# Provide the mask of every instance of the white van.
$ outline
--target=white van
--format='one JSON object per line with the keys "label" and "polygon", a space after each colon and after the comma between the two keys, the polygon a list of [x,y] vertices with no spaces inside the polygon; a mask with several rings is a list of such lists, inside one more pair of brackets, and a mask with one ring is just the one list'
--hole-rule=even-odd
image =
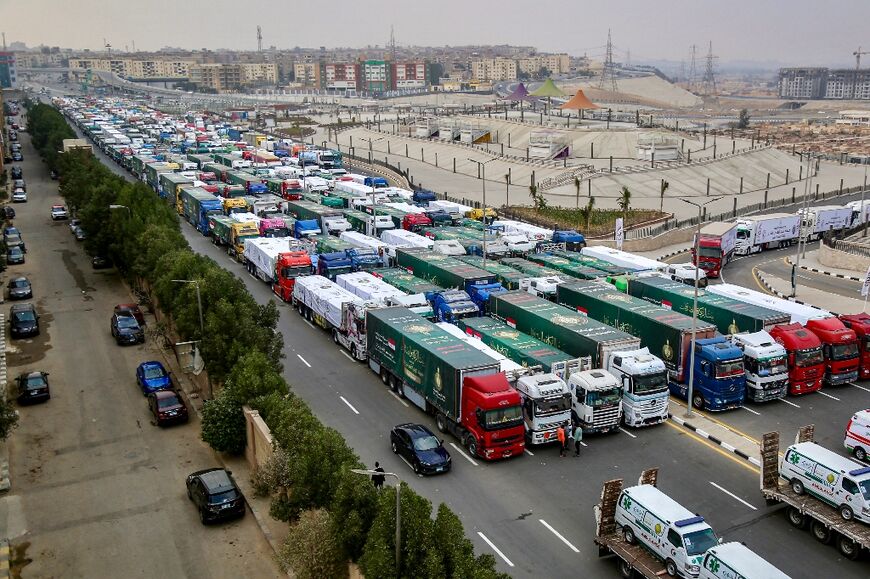
{"label": "white van", "polygon": [[735,542],[729,542],[714,547],[706,552],[700,572],[699,579],[733,579],[737,578],[750,579],[790,579],[788,575],[782,572],[741,543]]}
{"label": "white van", "polygon": [[789,482],[793,491],[799,495],[806,492],[838,509],[844,521],[855,519],[870,523],[870,467],[863,467],[858,463],[835,453],[813,442],[803,442],[791,446],[786,450],[780,465],[780,476]]}
{"label": "white van", "polygon": [[867,461],[868,453],[870,450],[870,410],[863,410],[855,413],[847,425],[845,435],[844,446],[852,452],[856,459],[863,461]]}
{"label": "white van", "polygon": [[697,516],[666,495],[654,486],[645,484],[624,489],[617,502],[615,521],[620,528],[627,543],[639,542],[664,561],[668,574],[672,576],[698,577],[704,554],[718,543],[718,539],[712,529],[701,516]]}

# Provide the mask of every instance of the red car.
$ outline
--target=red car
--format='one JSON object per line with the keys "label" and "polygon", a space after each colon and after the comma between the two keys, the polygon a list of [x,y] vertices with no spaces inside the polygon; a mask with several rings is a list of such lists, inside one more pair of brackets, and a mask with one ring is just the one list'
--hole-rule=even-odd
{"label": "red car", "polygon": [[123,304],[119,304],[114,307],[114,314],[122,316],[128,316],[133,317],[136,319],[140,326],[144,326],[146,323],[144,315],[137,304],[130,303]]}
{"label": "red car", "polygon": [[172,390],[161,390],[148,395],[148,402],[150,410],[153,415],[158,426],[163,426],[176,423],[186,423],[189,418],[188,409],[179,394]]}

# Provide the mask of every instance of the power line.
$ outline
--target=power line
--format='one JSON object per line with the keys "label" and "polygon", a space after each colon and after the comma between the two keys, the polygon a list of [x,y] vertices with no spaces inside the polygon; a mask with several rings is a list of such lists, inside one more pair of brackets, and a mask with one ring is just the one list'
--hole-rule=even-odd
{"label": "power line", "polygon": [[691,47],[691,57],[689,70],[688,77],[688,87],[691,92],[694,88],[696,77],[697,72],[696,65],[696,55],[697,47],[693,44]]}
{"label": "power line", "polygon": [[712,43],[710,40],[709,45],[708,53],[705,60],[706,60],[705,71],[703,81],[703,86],[704,94],[709,95],[714,95],[716,92],[716,82],[714,68],[714,61],[717,57],[713,55],[712,48]]}
{"label": "power line", "polygon": [[618,92],[618,90],[615,66],[613,59],[613,46],[611,38],[611,32],[608,28],[608,37],[606,47],[606,55],[598,87],[600,89],[605,89],[605,85],[609,83],[611,92]]}

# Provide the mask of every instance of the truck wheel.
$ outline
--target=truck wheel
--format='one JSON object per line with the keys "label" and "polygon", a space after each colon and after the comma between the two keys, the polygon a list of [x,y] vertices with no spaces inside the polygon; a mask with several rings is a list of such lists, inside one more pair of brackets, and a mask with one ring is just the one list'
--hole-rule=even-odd
{"label": "truck wheel", "polygon": [[[358,355],[357,348],[353,343],[351,346],[351,354],[354,360],[357,361],[359,360]],[[336,341],[337,343],[337,339],[336,337]]]}
{"label": "truck wheel", "polygon": [[817,521],[813,521],[811,525],[811,532],[814,537],[818,541],[823,544],[828,544],[832,538],[832,534],[831,530],[821,523]]}
{"label": "truck wheel", "polygon": [[854,541],[844,536],[840,535],[837,537],[836,546],[840,553],[849,560],[854,560],[858,558],[860,554],[860,549]]}
{"label": "truck wheel", "polygon": [[338,339],[338,333],[336,329],[333,329],[332,334],[332,338],[334,342],[334,343],[338,344],[339,340]]}
{"label": "truck wheel", "polygon": [[694,393],[692,400],[692,406],[699,410],[703,410],[705,405],[704,396],[698,393]]}
{"label": "truck wheel", "polygon": [[867,459],[867,453],[865,449],[861,447],[855,447],[854,452],[854,454],[855,458],[861,461],[866,461]]}
{"label": "truck wheel", "polygon": [[634,570],[628,562],[624,560],[620,560],[619,567],[619,571],[621,576],[626,579],[632,579],[634,576]]}
{"label": "truck wheel", "polygon": [[792,489],[795,494],[800,495],[804,494],[804,487],[803,483],[799,480],[795,478],[791,480],[790,484]]}
{"label": "truck wheel", "polygon": [[842,518],[846,521],[850,521],[854,519],[854,513],[852,508],[848,505],[840,505],[839,512]]}
{"label": "truck wheel", "polygon": [[627,526],[623,528],[623,537],[626,543],[631,544],[635,544],[635,535],[630,527]]}
{"label": "truck wheel", "polygon": [[467,434],[465,441],[465,445],[471,457],[477,457],[477,442],[473,435]]}
{"label": "truck wheel", "polygon": [[436,415],[436,426],[440,433],[447,433],[447,421],[446,417],[443,413],[439,412]]}
{"label": "truck wheel", "polygon": [[383,384],[389,387],[390,385],[390,380],[389,376],[386,371],[382,367],[380,374],[381,379]]}
{"label": "truck wheel", "polygon": [[666,570],[669,576],[674,577],[678,577],[678,568],[675,562],[671,559],[667,559],[665,563]]}
{"label": "truck wheel", "polygon": [[794,507],[790,507],[788,513],[788,520],[793,526],[797,528],[802,529],[806,526],[806,518],[798,509]]}

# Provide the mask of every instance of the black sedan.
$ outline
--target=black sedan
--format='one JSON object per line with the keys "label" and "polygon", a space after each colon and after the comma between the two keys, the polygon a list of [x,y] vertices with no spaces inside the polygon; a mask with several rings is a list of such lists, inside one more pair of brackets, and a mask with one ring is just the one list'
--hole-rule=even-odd
{"label": "black sedan", "polygon": [[131,316],[113,314],[111,321],[111,333],[118,345],[135,344],[144,343],[145,339],[144,331],[135,318]]}
{"label": "black sedan", "polygon": [[6,254],[6,260],[7,264],[11,265],[16,264],[21,264],[25,263],[25,256],[20,246],[16,246],[8,247]]}
{"label": "black sedan", "polygon": [[424,425],[408,423],[398,425],[391,430],[390,437],[392,451],[407,461],[416,474],[432,474],[448,472],[451,467],[451,457],[441,441]]}
{"label": "black sedan", "polygon": [[218,468],[213,468],[195,472],[189,475],[186,480],[187,493],[189,498],[198,509],[200,520],[204,524],[223,519],[243,517],[245,513],[245,499],[232,477],[230,471]]}
{"label": "black sedan", "polygon": [[35,371],[35,372],[24,373],[18,376],[17,381],[18,392],[17,399],[19,404],[26,404],[49,401],[50,397],[50,390],[48,380],[48,373]]}
{"label": "black sedan", "polygon": [[149,394],[148,399],[149,408],[158,426],[164,426],[172,424],[188,422],[189,418],[187,407],[177,392],[170,390],[163,390]]}
{"label": "black sedan", "polygon": [[10,279],[7,285],[8,297],[11,300],[27,299],[32,298],[32,286],[28,278],[22,276]]}

